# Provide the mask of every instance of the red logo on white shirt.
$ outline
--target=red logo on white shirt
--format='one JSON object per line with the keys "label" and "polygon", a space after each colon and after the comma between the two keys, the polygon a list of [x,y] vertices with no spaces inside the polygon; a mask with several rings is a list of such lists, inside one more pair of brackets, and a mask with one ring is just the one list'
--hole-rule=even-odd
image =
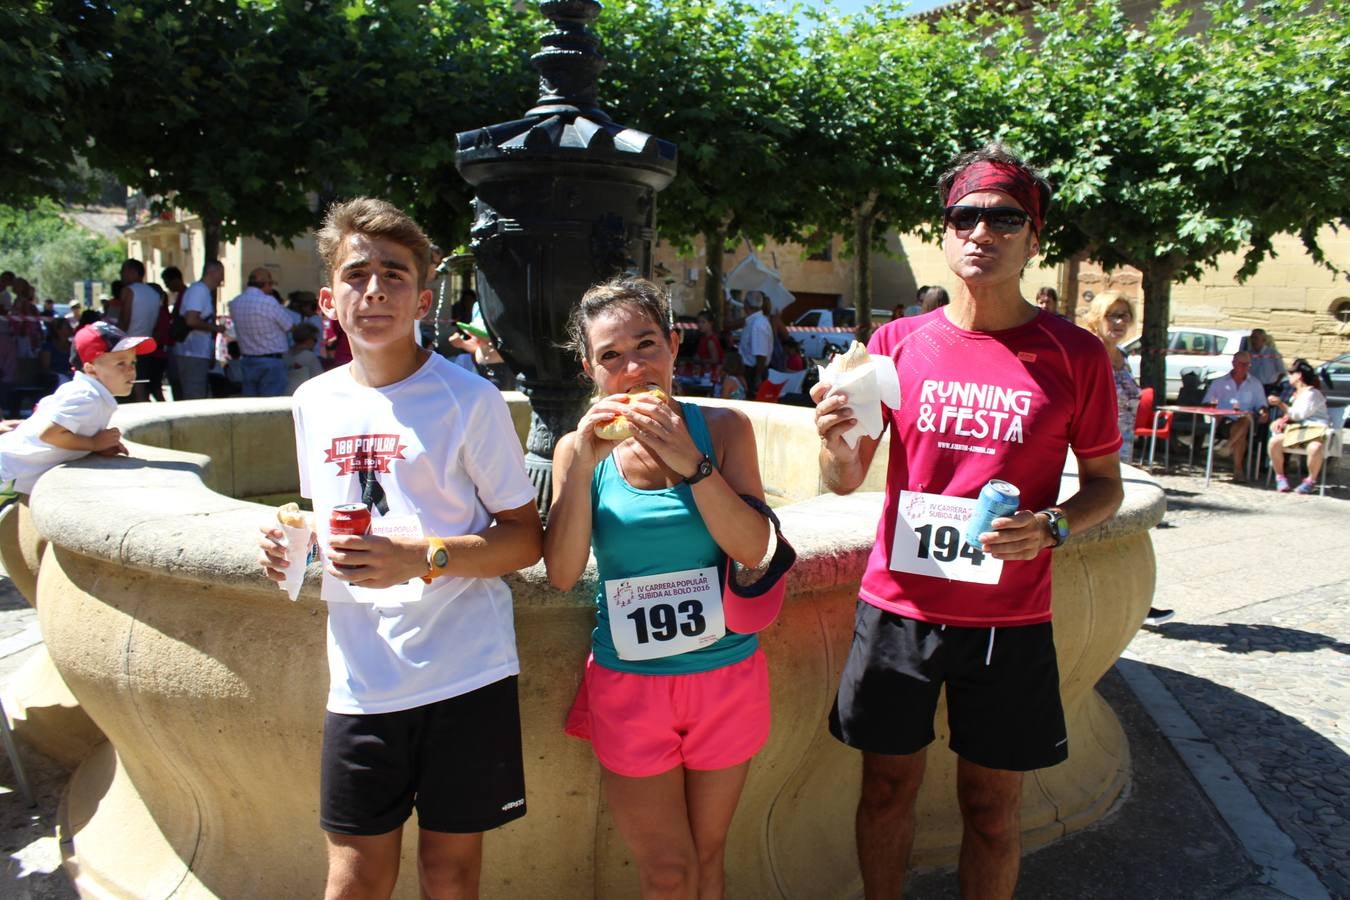
{"label": "red logo on white shirt", "polygon": [[338,462],[338,474],[345,475],[355,472],[369,472],[388,473],[391,460],[405,459],[402,452],[407,446],[399,443],[399,434],[367,434],[334,438],[323,462]]}

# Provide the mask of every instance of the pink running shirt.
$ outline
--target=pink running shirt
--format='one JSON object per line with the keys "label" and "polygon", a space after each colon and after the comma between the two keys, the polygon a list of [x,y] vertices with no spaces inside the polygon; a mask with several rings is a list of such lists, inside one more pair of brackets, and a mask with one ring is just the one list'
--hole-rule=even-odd
{"label": "pink running shirt", "polygon": [[885,411],[891,430],[890,455],[882,516],[859,596],[876,607],[922,621],[971,627],[1014,626],[1045,622],[1051,619],[1051,554],[1048,548],[1031,561],[1005,561],[999,583],[988,585],[894,571],[889,567],[901,490],[974,499],[991,478],[1009,481],[1021,490],[1021,509],[1038,511],[1056,503],[1068,447],[1081,459],[1116,453],[1121,443],[1112,370],[1103,345],[1092,333],[1043,310],[1027,324],[1001,332],[973,332],[957,328],[940,308],[926,315],[895,320],[875,332],[868,351],[894,359],[901,387],[901,407]]}

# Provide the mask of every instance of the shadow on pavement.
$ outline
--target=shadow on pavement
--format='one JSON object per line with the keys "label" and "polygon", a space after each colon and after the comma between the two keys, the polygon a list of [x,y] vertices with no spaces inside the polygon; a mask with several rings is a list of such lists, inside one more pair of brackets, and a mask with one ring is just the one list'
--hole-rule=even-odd
{"label": "shadow on pavement", "polygon": [[0,611],[11,611],[29,608],[27,600],[14,588],[11,580],[0,576]]}
{"label": "shadow on pavement", "polygon": [[1230,623],[1221,625],[1170,623],[1149,629],[1154,633],[1168,640],[1200,641],[1212,644],[1224,652],[1239,654],[1262,651],[1274,653],[1310,652],[1326,648],[1344,654],[1350,654],[1350,645],[1326,634],[1265,624]]}
{"label": "shadow on pavement", "polygon": [[1194,492],[1168,488],[1164,492],[1166,497],[1168,513],[1192,511],[1218,513],[1229,515],[1254,515],[1265,511],[1258,507],[1246,502],[1239,502],[1235,498],[1219,493]]}
{"label": "shadow on pavement", "polygon": [[70,772],[21,743],[19,749],[27,776],[35,794],[37,807],[28,807],[16,790],[13,768],[6,754],[0,748],[0,783],[8,792],[0,794],[0,896],[9,900],[76,900],[77,894],[61,863],[61,855],[56,836],[56,811]]}
{"label": "shadow on pavement", "polygon": [[[1097,687],[1119,717],[1130,741],[1132,783],[1107,817],[1091,827],[1023,857],[1017,896],[1042,900],[1218,900],[1278,896],[1262,884],[1262,874],[1153,719],[1113,667]],[[1149,668],[1183,704],[1242,777],[1265,810],[1296,845],[1298,858],[1316,874],[1333,897],[1350,897],[1350,855],[1336,846],[1346,840],[1337,823],[1350,819],[1350,757],[1334,743],[1296,719],[1272,707],[1209,680],[1149,664]],[[954,871],[913,874],[904,896],[910,900],[957,900],[961,895]]]}
{"label": "shadow on pavement", "polygon": [[[1131,783],[1109,814],[1096,824],[1024,856],[1016,897],[1040,900],[1217,900],[1255,882],[1259,873],[1170,744],[1114,667],[1097,687],[1116,713],[1128,736],[1133,769]],[[904,895],[907,900],[958,900],[961,894],[954,871],[919,873],[910,878]]]}
{"label": "shadow on pavement", "polygon": [[[1297,857],[1313,871],[1332,897],[1350,898],[1350,754],[1328,736],[1338,734],[1344,714],[1325,682],[1309,683],[1304,672],[1288,668],[1283,675],[1277,667],[1259,666],[1255,659],[1248,667],[1263,685],[1287,694],[1300,705],[1302,719],[1209,679],[1155,665],[1148,668],[1177,699],[1224,756],[1269,815],[1295,844]],[[1284,629],[1274,629],[1324,641],[1325,636]]]}

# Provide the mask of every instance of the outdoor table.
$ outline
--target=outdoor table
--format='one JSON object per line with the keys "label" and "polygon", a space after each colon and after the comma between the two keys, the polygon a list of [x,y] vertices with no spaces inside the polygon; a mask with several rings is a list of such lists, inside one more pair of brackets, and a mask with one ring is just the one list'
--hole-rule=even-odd
{"label": "outdoor table", "polygon": [[[1202,416],[1209,419],[1209,436],[1205,474],[1205,487],[1208,487],[1211,478],[1217,422],[1218,418],[1235,418],[1253,414],[1242,410],[1222,409],[1215,406],[1197,406],[1163,405],[1156,408],[1158,412],[1186,413],[1192,415],[1192,436],[1188,463],[1194,465],[1195,440],[1194,440],[1196,420]],[[1255,427],[1248,429],[1248,465],[1252,460],[1251,452]],[[1156,443],[1156,427],[1150,439],[1150,461],[1153,457]]]}

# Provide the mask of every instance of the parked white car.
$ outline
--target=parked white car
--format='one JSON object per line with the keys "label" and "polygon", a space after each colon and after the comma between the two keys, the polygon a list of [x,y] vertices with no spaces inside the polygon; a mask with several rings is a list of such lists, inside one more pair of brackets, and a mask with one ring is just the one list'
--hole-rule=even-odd
{"label": "parked white car", "polygon": [[[1182,383],[1182,370],[1194,368],[1199,372],[1201,386],[1231,370],[1231,356],[1243,347],[1250,332],[1246,330],[1222,330],[1185,326],[1169,327],[1165,367],[1167,400],[1177,399]],[[1136,338],[1122,347],[1133,375],[1139,379],[1141,338]]]}

